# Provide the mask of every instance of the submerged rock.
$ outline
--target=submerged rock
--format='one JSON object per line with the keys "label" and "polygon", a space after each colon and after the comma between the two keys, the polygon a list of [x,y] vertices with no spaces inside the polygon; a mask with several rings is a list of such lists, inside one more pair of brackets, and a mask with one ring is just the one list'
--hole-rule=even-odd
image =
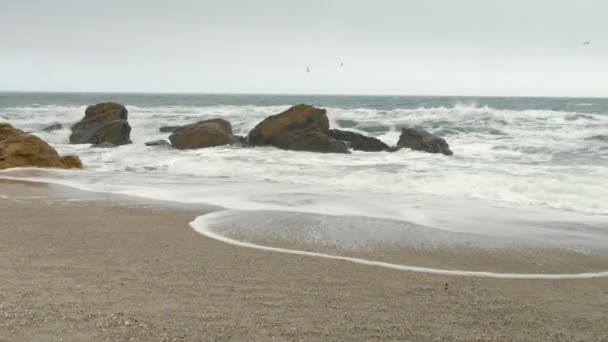
{"label": "submerged rock", "polygon": [[223,119],[212,119],[198,122],[194,124],[183,126],[175,130],[169,138],[173,147],[180,149],[194,149],[219,146],[239,143],[238,139],[232,135],[232,128],[230,123]]}
{"label": "submerged rock", "polygon": [[82,120],[71,127],[72,131],[70,138],[70,144],[96,144],[108,143],[117,146],[131,143],[130,136],[131,128],[128,122],[128,112],[126,108],[118,103],[101,103],[94,105],[88,107],[85,112],[85,116]]}
{"label": "submerged rock", "polygon": [[145,143],[146,146],[171,146],[171,145],[168,141],[164,140],[157,140],[153,141],[150,141]]}
{"label": "submerged rock", "polygon": [[65,168],[63,169],[76,168],[82,168],[82,164],[79,158],[75,156],[60,156],[55,149],[37,136],[24,132],[11,126],[10,124],[2,123],[0,126],[0,169],[22,167]]}
{"label": "submerged rock", "polygon": [[449,147],[448,143],[444,139],[418,128],[409,127],[411,128],[402,128],[401,135],[396,147],[409,148],[415,150],[428,152],[431,153],[441,153],[448,156],[453,154]]}
{"label": "submerged rock", "polygon": [[318,152],[339,153],[349,153],[347,146],[344,142],[332,138],[325,133],[329,128],[329,121],[326,114],[326,110],[313,107],[309,105],[297,105],[279,114],[268,117],[258,124],[249,134],[247,140],[249,144],[256,146],[262,146],[271,145],[280,148],[290,150]]}
{"label": "submerged rock", "polygon": [[162,133],[172,133],[179,128],[184,127],[182,126],[162,126],[164,127],[160,127],[159,130]]}
{"label": "submerged rock", "polygon": [[42,129],[42,131],[46,132],[50,132],[63,129],[63,125],[58,123],[54,124],[53,124]]}
{"label": "submerged rock", "polygon": [[390,152],[396,152],[404,148],[405,147],[399,146],[392,146],[390,147],[385,151]]}
{"label": "submerged rock", "polygon": [[234,137],[238,140],[239,144],[243,147],[248,147],[249,145],[247,139],[247,137],[238,135],[234,135]]}
{"label": "submerged rock", "polygon": [[330,129],[325,133],[330,137],[337,140],[344,141],[348,142],[350,147],[356,150],[371,152],[375,152],[387,150],[389,146],[380,140],[376,138],[367,136],[354,132],[335,129]]}
{"label": "submerged rock", "polygon": [[94,144],[90,147],[95,148],[112,148],[117,147],[117,146],[111,143],[107,142],[101,142],[103,143]]}

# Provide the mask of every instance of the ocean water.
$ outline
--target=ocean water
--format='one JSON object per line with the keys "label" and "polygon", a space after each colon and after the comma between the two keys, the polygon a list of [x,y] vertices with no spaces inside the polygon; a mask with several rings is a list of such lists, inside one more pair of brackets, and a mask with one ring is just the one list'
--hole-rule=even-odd
{"label": "ocean water", "polygon": [[[36,134],[53,145],[61,154],[79,154],[86,167],[80,171],[40,170],[25,169],[4,171],[0,176],[53,182],[87,190],[117,193],[178,202],[218,205],[229,210],[220,218],[214,217],[215,229],[229,235],[245,235],[252,241],[257,233],[287,240],[296,238],[306,243],[327,244],[346,249],[363,249],[381,242],[411,246],[441,245],[446,244],[497,246],[526,245],[559,246],[581,250],[608,249],[608,99],[586,98],[511,98],[359,96],[224,95],[98,94],[60,94],[0,93],[0,120]],[[300,103],[306,103],[327,109],[332,127],[351,130],[373,136],[394,146],[402,126],[419,126],[446,139],[455,155],[450,157],[407,150],[391,153],[354,152],[349,155],[340,155],[285,151],[269,147],[257,148],[221,147],[188,151],[144,146],[146,141],[168,138],[157,129],[166,125],[186,124],[219,116],[230,121],[236,134],[246,135],[260,120]],[[115,101],[128,106],[133,144],[111,149],[92,149],[87,145],[68,145],[69,126],[83,117],[86,106],[102,101]],[[63,123],[64,129],[48,133],[40,130],[53,123]]]}

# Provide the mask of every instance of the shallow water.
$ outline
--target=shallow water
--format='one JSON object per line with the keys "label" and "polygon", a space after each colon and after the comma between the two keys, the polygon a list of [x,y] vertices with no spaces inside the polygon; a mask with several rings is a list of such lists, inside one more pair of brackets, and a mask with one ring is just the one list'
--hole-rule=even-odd
{"label": "shallow water", "polygon": [[[481,236],[480,243],[492,236],[528,244],[548,244],[584,250],[608,247],[608,146],[606,140],[589,138],[608,135],[608,99],[397,97],[207,95],[71,94],[20,94],[0,93],[0,121],[7,121],[19,128],[38,134],[61,152],[79,154],[87,168],[81,171],[14,170],[3,172],[4,176],[55,182],[95,191],[104,191],[188,203],[207,203],[235,210],[283,212],[314,214],[313,222],[326,215],[343,218],[325,227],[346,236],[346,222],[356,225],[359,238],[399,240],[398,235],[366,232],[365,220],[376,219],[378,229],[388,229],[395,221],[426,228],[418,237],[431,236],[436,241],[458,242],[455,235],[429,233],[428,229]],[[222,147],[192,151],[180,151],[159,147],[145,147],[144,142],[169,137],[158,131],[159,126],[184,124],[219,116],[231,121],[237,134],[244,135],[260,121],[297,103],[308,103],[327,108],[332,127],[353,130],[380,138],[390,145],[398,140],[400,126],[419,126],[445,138],[456,155],[449,157],[405,150],[395,153],[375,153],[355,152],[350,155],[332,155],[286,151],[270,148],[244,148]],[[81,118],[87,105],[112,99],[128,106],[134,144],[113,149],[92,149],[87,145],[68,145],[69,126]],[[44,127],[56,122],[64,124],[64,129],[49,133],[39,131]],[[335,244],[348,245],[346,239],[333,239]],[[343,217],[361,217],[357,224]],[[235,223],[243,217],[233,216]]]}

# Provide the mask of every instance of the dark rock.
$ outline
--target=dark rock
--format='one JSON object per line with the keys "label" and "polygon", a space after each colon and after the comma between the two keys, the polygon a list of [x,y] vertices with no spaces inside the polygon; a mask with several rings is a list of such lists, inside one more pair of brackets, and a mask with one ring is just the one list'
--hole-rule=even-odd
{"label": "dark rock", "polygon": [[75,168],[82,168],[82,164],[79,158],[75,156],[60,156],[54,148],[38,137],[15,128],[5,122],[0,125],[0,169],[20,167],[29,167],[62,168],[66,169]]}
{"label": "dark rock", "polygon": [[153,141],[150,141],[145,143],[146,146],[171,146],[171,145],[168,141],[164,140],[157,140]]}
{"label": "dark rock", "polygon": [[117,146],[111,143],[107,142],[101,142],[103,143],[94,144],[90,147],[95,148],[112,148],[117,147]]}
{"label": "dark rock", "polygon": [[390,147],[385,151],[390,152],[395,152],[400,150],[404,148],[405,147],[399,146],[393,146],[391,147]]}
{"label": "dark rock", "polygon": [[102,103],[90,106],[86,109],[85,116],[81,121],[72,126],[72,132],[70,139],[70,144],[94,144],[109,143],[117,146],[131,143],[130,136],[131,128],[127,120],[128,112],[124,106],[114,103]]}
{"label": "dark rock", "polygon": [[325,133],[330,137],[337,140],[349,142],[350,147],[356,150],[371,152],[383,151],[389,148],[385,143],[378,139],[373,137],[368,137],[364,135],[354,132],[334,129],[330,129]]}
{"label": "dark rock", "polygon": [[54,124],[53,124],[42,129],[42,131],[46,132],[50,132],[58,130],[61,130],[63,127],[63,125],[58,123]]}
{"label": "dark rock", "polygon": [[329,136],[321,132],[315,131],[301,131],[293,134],[284,141],[285,145],[285,149],[297,151],[305,151],[327,153],[350,153],[348,150],[348,146],[345,142],[330,138]]}
{"label": "dark rock", "polygon": [[249,146],[247,139],[247,137],[238,135],[233,136],[236,138],[241,146]]}
{"label": "dark rock", "polygon": [[159,130],[162,133],[172,133],[179,128],[184,127],[182,126],[162,126],[164,127],[160,127]]}
{"label": "dark rock", "polygon": [[411,128],[402,128],[402,132],[397,146],[409,148],[414,150],[423,151],[431,153],[441,153],[445,155],[452,155],[453,153],[450,149],[448,144],[444,139],[418,128],[409,127]]}
{"label": "dark rock", "polygon": [[214,119],[212,119],[200,121],[193,124],[184,125],[178,126],[164,126],[159,128],[159,131],[163,133],[172,133],[181,128],[190,126],[195,125],[200,125],[210,123],[214,123],[220,125],[222,129],[231,134],[232,134],[232,128],[230,123],[226,120],[218,118]]}
{"label": "dark rock", "polygon": [[247,140],[251,145],[258,146],[270,145],[284,149],[302,151],[341,153],[348,153],[347,144],[332,138],[325,134],[329,128],[329,121],[326,114],[326,110],[313,107],[309,105],[297,105],[282,113],[268,117],[258,124],[249,134]]}
{"label": "dark rock", "polygon": [[232,131],[231,124],[227,121],[223,119],[213,119],[199,122],[194,124],[183,126],[175,130],[173,134],[169,138],[173,147],[180,149],[194,149],[218,146],[238,143],[238,139],[232,135]]}

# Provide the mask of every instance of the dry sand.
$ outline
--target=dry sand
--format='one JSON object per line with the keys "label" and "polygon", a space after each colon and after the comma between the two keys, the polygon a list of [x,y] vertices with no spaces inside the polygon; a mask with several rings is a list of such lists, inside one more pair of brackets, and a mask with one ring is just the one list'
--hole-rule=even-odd
{"label": "dry sand", "polygon": [[[608,279],[543,281],[535,280],[502,280],[432,275],[399,271],[303,256],[288,255],[236,247],[205,238],[192,230],[187,223],[210,208],[173,206],[161,203],[87,193],[49,185],[0,181],[0,341],[371,341],[608,341]],[[450,268],[470,263],[483,269],[497,269],[516,262],[514,269],[525,269],[526,261],[530,261],[529,272],[536,272],[533,260],[543,257],[530,251],[511,258],[504,251],[493,256],[443,251],[439,253],[425,252],[410,260],[436,266],[441,255],[448,256]],[[544,257],[547,269],[556,270],[561,265],[584,271],[589,260],[591,270],[608,264],[608,258],[603,256],[589,257],[553,251],[554,258]]]}

